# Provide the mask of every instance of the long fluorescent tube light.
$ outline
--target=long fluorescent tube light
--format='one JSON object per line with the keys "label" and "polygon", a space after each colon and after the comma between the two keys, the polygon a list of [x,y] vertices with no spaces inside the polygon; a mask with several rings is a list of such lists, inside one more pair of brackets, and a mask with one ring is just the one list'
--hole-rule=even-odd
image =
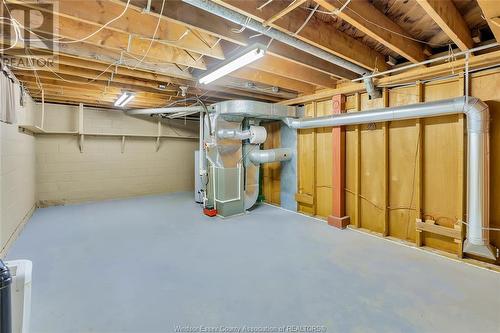
{"label": "long fluorescent tube light", "polygon": [[252,62],[263,57],[266,51],[266,47],[260,44],[254,44],[241,52],[236,56],[223,63],[222,65],[203,76],[199,78],[199,83],[203,84],[207,84],[216,80],[238,69],[243,67]]}
{"label": "long fluorescent tube light", "polygon": [[129,103],[134,97],[134,94],[133,94],[129,92],[124,92],[116,101],[114,104],[114,106],[118,107],[122,107]]}

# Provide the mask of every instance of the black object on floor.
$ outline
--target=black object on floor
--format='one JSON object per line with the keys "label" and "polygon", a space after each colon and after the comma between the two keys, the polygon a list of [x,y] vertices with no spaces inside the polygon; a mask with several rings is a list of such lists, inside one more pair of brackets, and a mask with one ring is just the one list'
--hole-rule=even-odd
{"label": "black object on floor", "polygon": [[11,284],[12,280],[10,272],[7,266],[0,259],[0,333],[12,333],[11,316]]}

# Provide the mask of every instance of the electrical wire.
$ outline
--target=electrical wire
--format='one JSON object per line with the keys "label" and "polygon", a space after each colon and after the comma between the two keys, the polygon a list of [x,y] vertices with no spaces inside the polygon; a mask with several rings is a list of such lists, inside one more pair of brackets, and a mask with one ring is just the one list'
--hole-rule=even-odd
{"label": "electrical wire", "polygon": [[[61,44],[70,44],[75,43],[82,42],[94,36],[101,31],[114,22],[121,18],[125,14],[129,7],[131,0],[128,0],[124,9],[118,16],[112,19],[103,25],[94,32],[87,36],[78,40],[62,41],[59,39],[52,39],[41,36],[37,34],[30,29],[19,23],[16,19],[12,18],[12,15],[7,5],[6,0],[2,0],[3,3],[12,20],[16,22],[19,26],[31,33],[42,39],[53,42]],[[29,40],[25,40],[20,36],[23,41],[31,41]]]}
{"label": "electrical wire", "polygon": [[[368,19],[367,19],[360,14],[358,13],[354,10],[348,7],[345,8],[350,11],[360,18],[366,22],[379,28],[394,34],[413,41],[433,46],[437,46],[441,47],[450,45],[450,43],[441,44],[437,43],[428,42],[420,39],[414,38],[405,34],[400,33],[387,28],[372,21]],[[332,16],[335,16],[335,12],[316,10],[317,13],[320,13]],[[307,10],[312,11],[313,9],[314,8],[306,7],[301,7]],[[337,0],[339,3],[343,4],[341,1]]]}
{"label": "electrical wire", "polygon": [[[135,65],[132,69],[134,70],[142,63],[149,53],[151,49],[154,42],[155,37],[158,31],[158,29],[160,25],[166,0],[163,0],[158,19],[152,38],[148,47],[142,58],[140,59],[138,64]],[[126,52],[127,54],[129,53],[127,52]]]}

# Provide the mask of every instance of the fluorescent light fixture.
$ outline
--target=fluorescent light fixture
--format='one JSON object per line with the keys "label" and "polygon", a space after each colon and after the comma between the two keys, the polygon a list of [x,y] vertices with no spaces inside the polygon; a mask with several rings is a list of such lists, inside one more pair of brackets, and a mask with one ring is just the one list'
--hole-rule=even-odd
{"label": "fluorescent light fixture", "polygon": [[199,78],[199,83],[203,84],[207,84],[216,80],[238,69],[243,67],[252,62],[263,57],[266,51],[266,47],[260,44],[253,44],[239,53],[235,56],[226,61],[220,66],[216,68],[209,73]]}
{"label": "fluorescent light fixture", "polygon": [[133,94],[129,92],[124,92],[116,101],[114,104],[114,106],[119,107],[123,107],[127,104],[135,97],[134,94]]}

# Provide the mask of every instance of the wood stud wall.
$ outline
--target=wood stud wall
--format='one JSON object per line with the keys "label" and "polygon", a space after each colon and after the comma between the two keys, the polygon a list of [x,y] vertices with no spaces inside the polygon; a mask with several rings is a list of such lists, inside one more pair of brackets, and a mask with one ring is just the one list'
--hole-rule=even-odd
{"label": "wood stud wall", "polygon": [[[416,233],[416,218],[435,220],[438,225],[453,229],[458,220],[466,220],[466,130],[464,115],[452,115],[442,117],[353,126],[346,126],[346,214],[350,216],[352,226],[390,237],[412,242],[420,241],[424,246],[457,254],[458,244],[451,238],[428,232]],[[300,212],[324,218],[330,214],[332,204],[331,193],[331,128],[298,130],[298,192],[296,196]],[[386,106],[390,107],[462,96],[464,92],[464,77],[424,84],[418,81],[414,86],[384,89],[382,98],[370,101],[365,93],[357,93],[347,96],[346,106],[347,112],[357,112]],[[500,122],[494,122],[500,112],[500,70],[493,70],[472,75],[470,92],[488,103],[493,120],[491,124],[491,227],[500,226],[500,208],[495,204],[500,196],[500,173],[496,167],[500,165]],[[305,105],[305,116],[310,117],[331,114],[331,100],[313,102]],[[492,245],[500,247],[500,232],[490,231]]]}

